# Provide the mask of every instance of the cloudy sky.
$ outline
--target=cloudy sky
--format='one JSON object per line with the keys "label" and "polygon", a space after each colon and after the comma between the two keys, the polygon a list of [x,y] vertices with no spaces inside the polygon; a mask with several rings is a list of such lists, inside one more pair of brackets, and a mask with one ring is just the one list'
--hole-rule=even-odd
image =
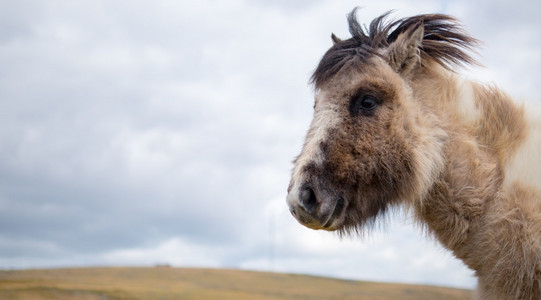
{"label": "cloudy sky", "polygon": [[489,82],[493,81],[518,98],[541,103],[538,92],[541,75],[541,21],[537,13],[541,7],[538,1],[390,1],[227,0],[221,1],[2,1],[0,5],[0,269],[72,266],[170,264],[176,266],[218,267],[316,274],[345,278],[472,287],[476,284],[471,272],[449,253],[412,226],[407,217],[394,216],[368,236],[340,239],[332,233],[312,231],[299,225],[289,213],[284,200],[293,158],[299,153],[312,114],[313,92],[307,81],[323,53],[331,44],[330,33],[348,38],[345,16],[356,5],[365,7],[358,14],[362,23],[394,8],[394,18],[429,12],[449,13],[461,19],[470,33],[485,42],[477,57],[487,68],[465,70],[464,75]]}

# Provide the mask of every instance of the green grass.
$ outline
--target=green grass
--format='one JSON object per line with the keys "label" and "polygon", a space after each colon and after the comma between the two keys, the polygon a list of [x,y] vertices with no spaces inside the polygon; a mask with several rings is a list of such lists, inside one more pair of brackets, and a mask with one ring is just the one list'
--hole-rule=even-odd
{"label": "green grass", "polygon": [[291,299],[427,299],[470,299],[472,291],[430,286],[352,281],[311,276],[234,270],[214,269],[172,268],[167,267],[127,268],[86,268],[0,271],[0,300],[30,299],[35,300],[55,299],[64,300],[76,299],[93,300],[152,299],[160,300],[179,299],[233,299],[237,300],[248,299],[264,300]]}

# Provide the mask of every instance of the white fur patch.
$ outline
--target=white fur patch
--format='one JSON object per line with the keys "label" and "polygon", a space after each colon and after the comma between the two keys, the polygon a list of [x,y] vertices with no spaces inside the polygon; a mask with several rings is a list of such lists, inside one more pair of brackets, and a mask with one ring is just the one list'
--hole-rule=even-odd
{"label": "white fur patch", "polygon": [[310,128],[314,129],[309,137],[307,136],[305,145],[301,154],[297,159],[293,173],[293,178],[296,182],[300,179],[302,168],[307,164],[311,162],[318,164],[322,163],[322,158],[320,144],[327,139],[327,135],[328,129],[337,126],[340,120],[340,116],[333,110],[329,101],[325,101],[324,95],[318,94],[316,97],[316,101],[320,107],[315,112]]}
{"label": "white fur patch", "polygon": [[[419,178],[418,185],[417,195],[420,195],[422,200],[433,183],[438,173],[440,173],[444,165],[444,159],[442,155],[442,148],[448,137],[446,132],[438,126],[433,126],[426,130],[419,140],[418,147],[414,152],[415,157],[414,161],[418,163],[417,177]],[[426,121],[430,123],[436,124],[435,120],[428,116],[426,116]]]}
{"label": "white fur patch", "polygon": [[526,118],[528,129],[527,135],[522,144],[520,144],[518,148],[507,164],[505,170],[505,179],[504,183],[507,187],[515,182],[519,183],[523,186],[534,188],[541,192],[541,107],[526,107]]}
{"label": "white fur patch", "polygon": [[480,120],[482,115],[480,109],[476,103],[476,99],[474,93],[473,87],[471,81],[465,79],[459,78],[456,85],[458,94],[457,97],[457,108],[459,116],[465,121],[469,123],[476,123]]}

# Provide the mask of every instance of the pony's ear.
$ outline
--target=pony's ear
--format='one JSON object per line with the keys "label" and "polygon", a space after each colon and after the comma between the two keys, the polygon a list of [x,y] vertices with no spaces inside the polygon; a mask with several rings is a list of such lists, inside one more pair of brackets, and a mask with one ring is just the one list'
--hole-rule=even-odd
{"label": "pony's ear", "polygon": [[336,44],[341,42],[343,41],[339,38],[333,33],[331,34],[331,38],[332,40],[334,45],[336,45]]}
{"label": "pony's ear", "polygon": [[418,25],[399,34],[395,41],[389,45],[389,65],[397,72],[404,75],[413,69],[420,61],[420,49],[424,35],[424,27],[422,23],[419,23]]}

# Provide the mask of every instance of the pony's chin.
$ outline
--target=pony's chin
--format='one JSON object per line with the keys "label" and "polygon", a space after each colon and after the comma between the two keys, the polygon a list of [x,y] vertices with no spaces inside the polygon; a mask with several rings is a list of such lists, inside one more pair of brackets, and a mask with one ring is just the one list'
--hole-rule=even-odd
{"label": "pony's chin", "polygon": [[346,202],[343,198],[339,198],[336,202],[335,206],[327,221],[325,223],[321,229],[325,230],[330,231],[340,230],[343,226],[344,224],[345,215],[346,211]]}
{"label": "pony's chin", "polygon": [[290,211],[300,224],[311,229],[317,230],[321,230],[332,231],[341,230],[344,225],[345,219],[347,202],[344,199],[340,198],[334,203],[334,206],[327,206],[327,213],[322,215],[324,217],[318,217],[318,213],[319,215],[323,212],[319,210],[314,211],[311,215],[310,213],[300,207],[294,207],[290,208]]}

